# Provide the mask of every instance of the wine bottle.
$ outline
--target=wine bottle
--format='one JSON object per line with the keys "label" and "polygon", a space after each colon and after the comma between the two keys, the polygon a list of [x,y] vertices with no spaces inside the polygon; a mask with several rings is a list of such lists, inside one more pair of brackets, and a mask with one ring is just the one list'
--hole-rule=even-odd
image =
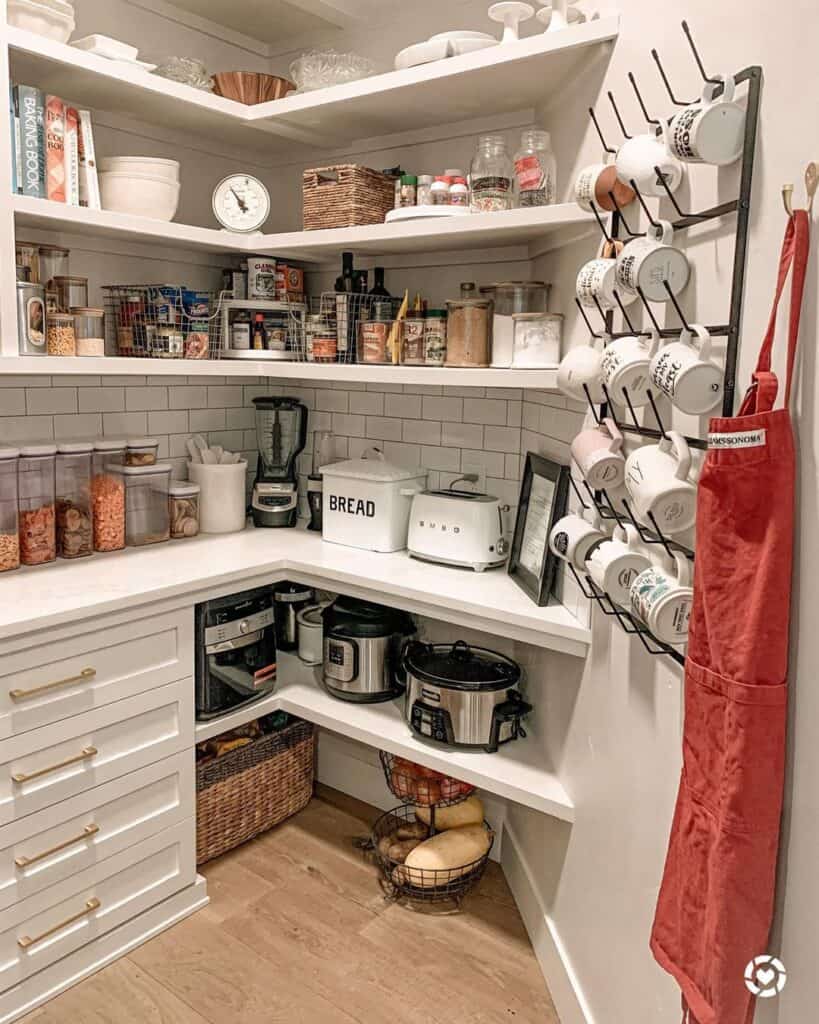
{"label": "wine bottle", "polygon": [[374,267],[374,284],[368,293],[373,296],[391,297],[389,292],[385,286],[385,269],[382,267]]}

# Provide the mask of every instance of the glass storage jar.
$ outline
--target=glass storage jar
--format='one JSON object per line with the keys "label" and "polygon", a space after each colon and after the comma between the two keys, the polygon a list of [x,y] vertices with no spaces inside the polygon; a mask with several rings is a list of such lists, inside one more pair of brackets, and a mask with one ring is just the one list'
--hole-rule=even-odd
{"label": "glass storage jar", "polygon": [[18,240],[15,244],[15,259],[16,265],[24,267],[30,271],[27,280],[36,283],[40,283],[39,270],[39,259],[38,257],[39,247],[37,243],[22,241]]}
{"label": "glass storage jar", "polygon": [[40,284],[18,280],[16,284],[18,327],[18,348],[21,355],[46,355],[46,317],[45,292]]}
{"label": "glass storage jar", "polygon": [[55,460],[57,449],[56,444],[44,442],[21,446],[18,467],[19,505],[19,534],[20,560],[23,565],[37,565],[52,561],[56,558],[55,482]]}
{"label": "glass storage jar", "polygon": [[0,447],[0,573],[17,568],[20,564],[18,521],[18,466],[19,448]]}
{"label": "glass storage jar", "polygon": [[544,312],[537,313],[518,313],[513,316],[514,326],[514,353],[512,365],[515,368],[549,368],[556,367],[561,359],[563,315]]}
{"label": "glass storage jar", "polygon": [[126,444],[125,440],[109,439],[98,439],[94,444],[92,460],[92,481],[91,485],[94,550],[100,552],[120,550],[125,547],[125,488],[121,468],[124,463]]}
{"label": "glass storage jar", "polygon": [[31,278],[42,284],[46,290],[57,290],[56,281],[58,277],[67,278],[70,273],[70,250],[62,247],[49,245],[37,245],[37,257],[34,265],[37,267],[37,274]]}
{"label": "glass storage jar", "polygon": [[170,524],[171,538],[176,539],[189,538],[197,535],[199,531],[199,519],[200,485],[193,482],[173,480],[169,488]]}
{"label": "glass storage jar", "polygon": [[424,323],[424,342],[425,356],[424,361],[426,365],[439,366],[444,365],[447,345],[447,311],[443,309],[428,309]]}
{"label": "glass storage jar", "polygon": [[150,437],[131,438],[127,441],[124,464],[128,466],[148,466],[157,463],[159,439]]}
{"label": "glass storage jar", "polygon": [[505,139],[502,135],[490,134],[479,136],[477,150],[472,162],[470,171],[471,207],[473,212],[493,212],[511,209],[513,204],[513,182],[514,168],[507,151]]}
{"label": "glass storage jar", "polygon": [[93,554],[93,538],[91,504],[91,483],[93,442],[58,442],[55,471],[56,525],[57,554],[63,558],[76,558]]}
{"label": "glass storage jar", "polygon": [[393,319],[392,304],[391,300],[383,300],[374,302],[372,310],[367,319],[362,319],[359,324],[358,347],[358,361],[362,363],[377,364],[393,363],[390,339],[396,327],[396,323]]}
{"label": "glass storage jar", "polygon": [[123,475],[125,486],[126,518],[126,545],[131,546],[140,546],[169,540],[170,534],[169,490],[172,467],[169,463],[157,463],[153,465],[137,466],[124,466],[118,471]]}
{"label": "glass storage jar", "polygon": [[75,307],[71,311],[74,318],[74,328],[76,344],[76,355],[81,356],[105,356],[104,310],[99,308]]}
{"label": "glass storage jar", "polygon": [[552,150],[549,132],[538,129],[529,129],[522,132],[520,148],[513,159],[520,207],[528,207],[550,205],[556,201],[556,159]]}
{"label": "glass storage jar", "polygon": [[485,286],[480,289],[482,295],[493,298],[494,302],[491,360],[491,366],[508,368],[512,365],[514,345],[514,315],[518,313],[541,313],[547,310],[549,291],[549,285],[539,281],[510,281]]}
{"label": "glass storage jar", "polygon": [[54,286],[58,294],[59,311],[68,312],[74,308],[88,308],[88,279],[83,277],[61,275],[54,278]]}
{"label": "glass storage jar", "polygon": [[76,356],[76,341],[74,329],[74,317],[69,313],[54,312],[46,315],[47,329],[46,333],[47,341],[47,351],[49,356]]}
{"label": "glass storage jar", "polygon": [[423,365],[425,361],[424,335],[425,319],[423,311],[415,310],[408,313],[401,327],[401,342],[400,363],[408,365]]}
{"label": "glass storage jar", "polygon": [[467,367],[485,367],[489,365],[491,345],[491,332],[494,303],[492,299],[460,299],[447,302],[448,315],[447,334],[446,366]]}

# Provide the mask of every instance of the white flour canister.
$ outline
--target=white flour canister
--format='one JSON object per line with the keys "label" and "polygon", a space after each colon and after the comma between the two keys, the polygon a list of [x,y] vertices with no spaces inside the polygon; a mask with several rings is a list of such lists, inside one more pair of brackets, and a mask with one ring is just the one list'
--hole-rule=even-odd
{"label": "white flour canister", "polygon": [[426,471],[421,468],[409,468],[388,462],[379,449],[368,449],[361,458],[327,465],[320,470],[323,476],[323,491],[322,530],[323,540],[374,551],[389,552],[406,549],[410,510],[413,495],[426,487]]}
{"label": "white flour canister", "polygon": [[261,257],[250,256],[248,260],[248,299],[275,300],[277,295],[276,286],[276,260],[269,257],[259,256]]}

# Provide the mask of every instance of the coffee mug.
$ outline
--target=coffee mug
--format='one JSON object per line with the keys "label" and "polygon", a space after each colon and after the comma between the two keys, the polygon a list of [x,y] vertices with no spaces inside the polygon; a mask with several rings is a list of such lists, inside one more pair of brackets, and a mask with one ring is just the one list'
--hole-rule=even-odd
{"label": "coffee mug", "polygon": [[623,250],[623,242],[605,242],[600,256],[588,262],[581,267],[576,280],[576,295],[581,304],[586,307],[595,307],[595,298],[603,310],[616,308],[614,293],[616,286],[616,256]]}
{"label": "coffee mug", "polygon": [[658,343],[658,335],[652,331],[648,335],[626,336],[615,339],[606,346],[602,354],[601,365],[602,380],[612,400],[623,406],[628,404],[624,395],[627,390],[631,403],[635,408],[645,406],[648,401],[647,391],[651,361]]}
{"label": "coffee mug", "polygon": [[587,572],[598,588],[604,592],[619,605],[628,606],[630,599],[630,589],[633,582],[642,572],[651,567],[651,560],[637,549],[639,537],[635,528],[629,524],[618,527],[612,538],[603,541],[592,550],[586,563]]}
{"label": "coffee mug", "polygon": [[690,450],[684,436],[671,430],[658,444],[640,447],[631,452],[626,460],[625,483],[638,518],[649,524],[652,516],[663,533],[677,533],[688,529],[695,523],[697,487],[689,478],[692,462]]}
{"label": "coffee mug", "polygon": [[678,295],[688,283],[690,272],[688,260],[682,251],[672,245],[673,227],[668,221],[660,220],[656,226],[649,225],[646,236],[634,239],[627,244],[618,255],[616,261],[616,281],[619,294],[635,296],[641,288],[647,300],[656,302],[669,301],[669,295],[664,285],[666,281],[674,296]]}
{"label": "coffee mug", "polygon": [[594,521],[590,522],[578,514],[570,514],[561,518],[550,531],[549,545],[552,552],[569,563],[580,572],[585,572],[586,560],[593,548],[602,541],[606,539],[606,535],[599,529],[599,516],[595,515]]}
{"label": "coffee mug", "polygon": [[657,639],[672,645],[686,643],[693,600],[693,589],[690,584],[691,576],[690,564],[683,554],[674,554],[675,569],[653,565],[641,572],[632,582],[629,597],[632,610]]}
{"label": "coffee mug", "polygon": [[617,176],[616,166],[612,163],[601,163],[588,166],[581,170],[575,182],[574,196],[577,204],[586,212],[592,212],[592,202],[599,209],[606,212],[612,212],[617,208],[611,197],[610,193],[614,194],[617,203],[621,209],[635,200],[636,194],[630,185],[621,182]]}
{"label": "coffee mug", "polygon": [[700,415],[709,411],[722,400],[724,377],[722,369],[710,359],[711,349],[711,337],[706,328],[698,324],[691,324],[691,330],[682,330],[679,340],[671,342],[658,349],[651,361],[650,381],[668,397],[677,409],[692,415]]}
{"label": "coffee mug", "polygon": [[588,484],[595,489],[603,489],[609,487],[618,487],[624,482],[625,466],[625,459],[622,452],[623,436],[611,418],[606,418],[598,426],[584,430],[577,434],[571,444],[571,454]]}
{"label": "coffee mug", "polygon": [[[661,127],[657,134],[642,134],[626,140],[620,148],[616,156],[615,164],[619,180],[628,185],[633,181],[644,196],[665,197],[666,193],[662,183],[664,178],[670,192],[676,192],[684,175],[684,168],[680,161],[668,151],[665,128]],[[662,179],[658,177],[655,167],[659,169]]]}
{"label": "coffee mug", "polygon": [[588,344],[571,348],[559,363],[557,374],[557,385],[559,390],[568,397],[581,402],[586,402],[585,385],[588,389],[592,403],[599,404],[605,401],[601,378],[601,363],[602,353],[595,345],[595,338],[591,337]]}
{"label": "coffee mug", "polygon": [[743,107],[733,101],[736,81],[730,76],[721,76],[722,94],[714,98],[720,84],[709,82],[705,85],[700,102],[687,106],[676,114],[671,121],[667,135],[669,152],[679,160],[689,163],[704,163],[720,166],[731,164],[739,158],[742,153],[744,144],[744,129],[746,113]]}

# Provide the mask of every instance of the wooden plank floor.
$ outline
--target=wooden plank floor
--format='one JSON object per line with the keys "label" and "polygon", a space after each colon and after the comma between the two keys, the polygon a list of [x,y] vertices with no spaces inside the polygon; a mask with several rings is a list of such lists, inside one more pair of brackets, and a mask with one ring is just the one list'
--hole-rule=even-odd
{"label": "wooden plank floor", "polygon": [[519,1024],[560,1024],[502,871],[493,863],[460,914],[438,915],[415,912],[384,901],[373,869],[350,841],[366,832],[378,811],[324,788],[303,812],[257,839],[204,866],[211,903],[205,908],[24,1018],[25,1024],[497,1024],[512,1020]]}

